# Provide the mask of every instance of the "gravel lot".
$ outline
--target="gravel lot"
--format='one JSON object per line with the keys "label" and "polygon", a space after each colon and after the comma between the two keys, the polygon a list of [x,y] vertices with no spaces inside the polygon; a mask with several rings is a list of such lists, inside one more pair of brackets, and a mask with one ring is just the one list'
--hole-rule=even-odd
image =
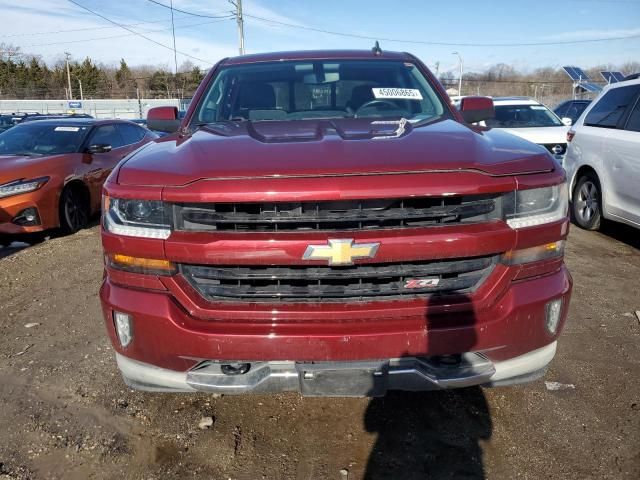
{"label": "gravel lot", "polygon": [[[392,479],[515,479],[640,479],[640,322],[634,312],[640,309],[640,233],[624,227],[609,226],[605,234],[571,230],[567,261],[575,281],[570,317],[559,346],[559,352],[544,380],[515,388],[475,389],[419,394],[391,394],[383,399],[332,399],[302,398],[295,394],[214,398],[206,394],[189,395],[136,393],[127,389],[120,379],[103,326],[97,294],[103,272],[98,227],[22,250],[0,248],[0,403],[0,479],[61,478],[146,479]],[[198,425],[204,417],[212,417],[213,425],[202,430]]]}

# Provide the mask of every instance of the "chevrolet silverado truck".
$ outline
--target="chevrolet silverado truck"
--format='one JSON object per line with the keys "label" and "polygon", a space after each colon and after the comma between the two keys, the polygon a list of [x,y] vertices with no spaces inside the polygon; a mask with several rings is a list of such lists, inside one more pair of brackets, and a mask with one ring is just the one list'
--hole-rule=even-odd
{"label": "chevrolet silverado truck", "polygon": [[106,328],[124,381],[132,388],[150,391],[212,392],[230,394],[296,391],[309,396],[382,396],[389,390],[421,391],[478,385],[497,386],[525,382],[541,377],[554,356],[569,306],[572,281],[562,258],[569,227],[566,175],[547,151],[508,133],[470,125],[493,116],[491,98],[465,97],[457,111],[440,84],[420,60],[410,54],[374,51],[308,51],[239,56],[219,61],[202,81],[182,121],[173,107],[156,107],[147,114],[150,128],[174,133],[147,144],[123,159],[104,184],[102,232],[106,271],[100,294]]}

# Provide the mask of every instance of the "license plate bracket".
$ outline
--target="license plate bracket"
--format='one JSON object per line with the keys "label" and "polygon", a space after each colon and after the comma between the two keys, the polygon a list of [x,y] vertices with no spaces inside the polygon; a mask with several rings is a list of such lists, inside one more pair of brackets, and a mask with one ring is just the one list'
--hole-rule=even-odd
{"label": "license plate bracket", "polygon": [[371,397],[384,396],[387,390],[388,382],[388,362],[344,362],[300,363],[295,365],[299,373],[300,389],[301,394],[305,396]]}

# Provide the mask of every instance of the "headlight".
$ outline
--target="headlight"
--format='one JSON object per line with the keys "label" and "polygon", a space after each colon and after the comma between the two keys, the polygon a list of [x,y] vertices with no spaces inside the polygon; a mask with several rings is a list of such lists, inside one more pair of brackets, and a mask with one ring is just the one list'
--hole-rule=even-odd
{"label": "headlight", "polygon": [[2,198],[34,191],[42,187],[49,179],[49,177],[42,177],[37,179],[27,180],[23,179],[0,185],[0,198]]}
{"label": "headlight", "polygon": [[168,208],[163,202],[154,200],[120,199],[103,196],[103,224],[105,229],[110,232],[119,235],[148,238],[167,239],[171,233],[171,227],[169,219]]}
{"label": "headlight", "polygon": [[558,185],[547,187],[524,190],[517,190],[509,194],[505,198],[504,213],[508,225],[514,229],[535,226],[553,222],[560,220],[566,217],[568,213],[568,192],[566,182]]}

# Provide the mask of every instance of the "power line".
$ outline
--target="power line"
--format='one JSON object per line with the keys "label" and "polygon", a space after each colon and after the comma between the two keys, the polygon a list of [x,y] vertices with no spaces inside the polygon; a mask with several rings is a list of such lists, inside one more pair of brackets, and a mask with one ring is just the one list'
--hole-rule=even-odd
{"label": "power line", "polygon": [[[87,11],[92,14],[101,18],[130,32],[145,39],[150,42],[169,50],[174,51],[172,47],[156,41],[119,23],[112,20],[107,17],[84,6],[74,0],[67,0],[71,3]],[[213,62],[196,57],[181,51],[176,51],[184,56],[194,59],[198,61],[206,63],[213,64]]]}
{"label": "power line", "polygon": [[546,46],[576,44],[640,38],[640,34],[614,37],[589,39],[548,42],[532,42],[510,43],[454,43],[391,38],[386,37],[362,35],[335,31],[304,25],[298,25],[258,16],[245,13],[244,16],[255,20],[297,29],[308,30],[331,35],[369,40],[411,44],[419,44],[437,46],[462,47],[507,47],[530,46]]}
{"label": "power line", "polygon": [[[107,29],[120,28],[120,26],[101,26],[99,27],[90,27],[74,29],[59,30],[55,31],[39,32],[25,32],[21,33],[4,35],[0,35],[0,38],[5,38],[27,36],[45,35],[52,34],[67,33]],[[161,20],[157,20],[133,23],[129,24],[122,24],[129,27],[142,25],[146,24],[159,23],[164,23],[169,21],[166,18]],[[186,17],[179,17],[180,20]]]}
{"label": "power line", "polygon": [[[72,40],[57,42],[50,42],[37,44],[21,45],[20,48],[29,48],[56,45],[63,45],[103,40],[136,36],[142,33],[152,33],[163,32],[171,30],[171,27],[159,29],[149,30],[133,33],[90,38],[86,39]],[[181,25],[174,27],[178,29],[194,27],[216,23],[233,18],[232,16],[225,19],[212,20],[208,21]],[[29,54],[20,54],[24,56]]]}
{"label": "power line", "polygon": [[[184,14],[198,17],[209,18],[221,18],[221,17],[213,15],[204,14],[186,11],[173,7],[174,6],[164,4],[158,1],[152,0],[146,0],[149,2],[167,9],[171,9],[173,11],[179,12]],[[227,15],[230,12],[226,11]],[[217,13],[223,13],[222,11]]]}

